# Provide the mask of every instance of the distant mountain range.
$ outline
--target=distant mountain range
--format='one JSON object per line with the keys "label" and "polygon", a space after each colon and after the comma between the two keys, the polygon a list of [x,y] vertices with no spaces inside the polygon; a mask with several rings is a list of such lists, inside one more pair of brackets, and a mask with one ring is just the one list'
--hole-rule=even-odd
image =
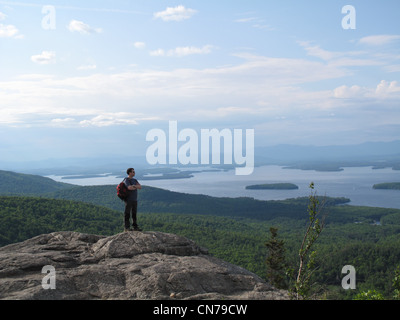
{"label": "distant mountain range", "polygon": [[[388,167],[392,167],[393,169],[400,170],[400,140],[389,142],[370,142],[354,145],[318,146],[281,145],[266,147],[255,147],[255,163],[257,166],[264,165],[279,165],[308,170],[336,171],[345,166],[372,166],[377,168]],[[117,173],[123,175],[128,167],[133,166],[142,170],[157,167],[148,165],[145,155],[137,155],[127,158],[125,154],[109,156],[81,158],[49,159],[40,161],[2,162],[0,159],[0,168],[4,170],[8,170],[41,175],[67,175],[82,174]],[[221,168],[231,168],[228,166],[218,166]]]}
{"label": "distant mountain range", "polygon": [[368,142],[356,145],[319,146],[313,146],[281,145],[269,147],[265,147],[257,148],[256,153],[258,161],[268,160],[293,162],[294,161],[344,161],[358,161],[365,160],[384,161],[386,160],[400,157],[400,140],[389,142]]}

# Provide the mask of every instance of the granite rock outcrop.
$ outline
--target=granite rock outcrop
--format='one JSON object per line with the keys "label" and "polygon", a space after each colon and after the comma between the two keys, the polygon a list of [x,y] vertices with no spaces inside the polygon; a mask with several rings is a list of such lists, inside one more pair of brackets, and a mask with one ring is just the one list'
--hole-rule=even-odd
{"label": "granite rock outcrop", "polygon": [[[159,300],[180,299],[196,300],[209,299],[248,299],[257,300],[261,299],[276,300],[287,299],[287,292],[273,287],[251,272],[211,256],[206,250],[187,238],[160,232],[126,232],[107,237],[73,232],[57,232],[38,236],[25,241],[0,248],[0,299],[45,300],[81,300],[85,299],[142,300],[155,299]],[[46,265],[54,268],[54,274],[41,273]],[[55,288],[44,289],[54,280]]]}

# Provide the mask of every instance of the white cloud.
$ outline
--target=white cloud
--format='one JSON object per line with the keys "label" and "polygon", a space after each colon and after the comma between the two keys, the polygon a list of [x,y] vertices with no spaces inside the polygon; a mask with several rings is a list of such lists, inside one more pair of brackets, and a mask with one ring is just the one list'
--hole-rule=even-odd
{"label": "white cloud", "polygon": [[95,65],[85,65],[78,67],[77,70],[82,70],[80,71],[84,70],[82,71],[87,70],[93,70],[97,69],[97,66]]}
{"label": "white cloud", "polygon": [[214,116],[217,117],[222,118],[226,117],[239,116],[239,117],[248,115],[253,114],[260,114],[260,110],[249,107],[239,107],[229,106],[227,107],[217,108],[214,113]]}
{"label": "white cloud", "polygon": [[370,36],[364,37],[359,40],[359,43],[362,44],[373,46],[380,46],[389,44],[396,41],[400,40],[400,35],[373,35],[375,36]]}
{"label": "white cloud", "polygon": [[49,123],[51,127],[67,128],[86,127],[106,127],[122,125],[137,125],[139,121],[144,120],[143,115],[126,112],[119,112],[113,113],[106,112],[98,114],[87,114],[79,116],[80,119],[71,117],[57,118],[51,119]]}
{"label": "white cloud", "polygon": [[326,61],[329,60],[340,57],[344,55],[344,53],[336,52],[331,52],[323,49],[318,45],[312,45],[308,42],[304,41],[299,41],[298,44],[305,49],[308,55],[316,57]]}
{"label": "white cloud", "polygon": [[93,119],[80,121],[80,126],[86,127],[90,126],[99,127],[107,127],[117,125],[134,125],[138,124],[138,123],[135,116],[131,114],[127,113],[107,113],[105,114],[101,114],[92,118]]}
{"label": "white cloud", "polygon": [[270,31],[274,31],[277,29],[271,26],[266,24],[259,23],[257,24],[252,25],[252,27],[259,29]]}
{"label": "white cloud", "polygon": [[152,56],[165,56],[165,51],[162,49],[158,49],[156,50],[151,51],[148,53]]}
{"label": "white cloud", "polygon": [[23,35],[19,34],[19,30],[13,25],[8,25],[0,24],[0,38],[13,38],[20,39],[24,37]]}
{"label": "white cloud", "polygon": [[298,41],[298,44],[306,50],[308,56],[319,58],[327,63],[332,66],[339,67],[349,67],[372,66],[382,66],[385,70],[385,65],[394,58],[383,55],[379,56],[371,54],[367,51],[345,51],[341,52],[337,51],[330,51],[323,49],[318,45],[313,45],[309,42],[303,41]]}
{"label": "white cloud", "polygon": [[71,122],[76,120],[73,118],[59,118],[51,120],[51,121],[55,123],[58,123]]}
{"label": "white cloud", "polygon": [[242,23],[252,22],[260,19],[255,17],[251,17],[249,18],[243,18],[235,20],[235,22]]}
{"label": "white cloud", "polygon": [[135,48],[140,49],[144,49],[146,46],[147,45],[143,42],[135,42],[134,45]]}
{"label": "white cloud", "polygon": [[400,64],[396,64],[398,65],[389,65],[384,68],[386,72],[392,73],[395,72],[400,72]]}
{"label": "white cloud", "polygon": [[[378,117],[381,124],[400,121],[400,111],[397,107],[400,95],[400,84],[394,81],[377,81],[374,85],[363,86],[356,82],[351,86],[335,86],[317,90],[313,85],[321,80],[324,84],[342,80],[347,81],[349,72],[346,68],[333,65],[328,62],[309,59],[277,58],[246,54],[236,55],[241,61],[234,65],[202,69],[178,68],[165,71],[151,69],[109,73],[99,73],[83,76],[68,77],[33,75],[21,76],[8,81],[0,81],[0,102],[9,108],[0,109],[0,123],[17,126],[30,125],[69,127],[108,127],[134,124],[155,119],[165,121],[172,119],[180,121],[192,121],[196,119],[209,123],[242,123],[246,121],[253,124],[266,123],[265,128],[272,130],[273,126],[267,127],[275,118],[285,122],[289,128],[296,127],[299,132],[304,129],[291,125],[301,118],[303,128],[309,128],[316,124],[322,129],[318,134],[338,128],[354,131],[367,129],[368,125]],[[282,129],[281,134],[289,134]]]}
{"label": "white cloud", "polygon": [[355,85],[351,87],[349,87],[344,85],[339,87],[334,90],[334,97],[337,98],[345,99],[356,98],[361,98],[367,91],[359,86]]}
{"label": "white cloud", "polygon": [[96,33],[101,33],[103,29],[99,28],[93,28],[81,21],[76,20],[72,20],[69,24],[68,26],[68,30],[72,32],[78,32],[82,34],[87,34],[85,35]]}
{"label": "white cloud", "polygon": [[252,26],[254,28],[271,31],[277,30],[275,28],[265,23],[266,21],[263,19],[262,19],[255,17],[249,17],[247,18],[241,18],[234,21],[234,22],[241,23],[253,23]]}
{"label": "white cloud", "polygon": [[396,99],[400,98],[400,84],[396,81],[390,81],[382,80],[375,88],[371,88],[363,87],[356,85],[349,87],[344,85],[339,87],[334,90],[334,97],[342,99],[359,99],[357,100],[366,99]]}
{"label": "white cloud", "polygon": [[55,63],[56,53],[53,51],[43,51],[41,54],[32,56],[31,59],[34,62],[38,64],[48,64]]}
{"label": "white cloud", "polygon": [[182,57],[195,54],[207,54],[211,53],[212,45],[206,45],[202,47],[201,48],[192,46],[184,47],[177,47],[177,48],[166,51],[163,49],[158,49],[150,52],[151,57],[152,56],[159,56],[178,57]]}
{"label": "white cloud", "polygon": [[[298,41],[297,43],[307,51],[307,55],[315,57],[325,61],[330,61],[334,60],[338,61],[340,60],[349,62],[351,59],[356,65],[360,65],[360,61],[365,61],[364,59],[358,58],[356,59],[352,57],[359,57],[367,54],[367,51],[350,51],[346,52],[330,51],[323,49],[318,45],[314,45],[307,41]],[[351,64],[346,64],[349,65]]]}
{"label": "white cloud", "polygon": [[154,17],[157,19],[161,19],[164,21],[180,21],[188,19],[190,19],[197,11],[193,9],[187,8],[181,5],[180,5],[176,7],[168,7],[166,10],[159,12],[154,13]]}
{"label": "white cloud", "polygon": [[393,81],[389,82],[384,80],[382,80],[379,84],[376,89],[376,94],[381,97],[385,97],[391,94],[396,94],[400,93],[400,87],[398,82],[397,81]]}
{"label": "white cloud", "polygon": [[77,120],[73,118],[55,118],[57,119],[52,119],[50,122],[50,126],[57,127],[65,128],[69,127],[74,124],[74,122]]}
{"label": "white cloud", "polygon": [[[0,38],[9,38],[22,39],[25,37],[24,36],[20,34],[18,29],[13,25],[10,25],[0,24]],[[2,21],[6,19],[7,17],[4,13],[0,12],[0,21]]]}

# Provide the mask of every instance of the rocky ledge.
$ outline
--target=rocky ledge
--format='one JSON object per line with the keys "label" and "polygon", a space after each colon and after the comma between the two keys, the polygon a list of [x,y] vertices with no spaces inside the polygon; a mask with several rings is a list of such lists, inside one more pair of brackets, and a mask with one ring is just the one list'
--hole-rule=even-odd
{"label": "rocky ledge", "polygon": [[[70,300],[83,299],[116,299],[120,300],[135,299],[139,300],[150,299],[166,300],[173,299],[193,299],[197,300],[208,299],[269,299],[287,299],[287,292],[276,289],[251,272],[213,257],[189,239],[175,235],[157,232],[127,232],[108,237],[70,232],[56,232],[49,234],[41,235],[20,243],[10,245],[0,248],[0,299],[22,299],[55,300],[66,299]],[[54,268],[52,273],[46,274],[45,265]]]}

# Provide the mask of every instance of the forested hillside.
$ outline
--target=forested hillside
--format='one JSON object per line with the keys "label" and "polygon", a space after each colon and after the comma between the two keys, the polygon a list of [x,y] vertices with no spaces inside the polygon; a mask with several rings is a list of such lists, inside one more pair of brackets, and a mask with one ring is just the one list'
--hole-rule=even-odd
{"label": "forested hillside", "polygon": [[[252,271],[265,278],[266,272],[265,260],[267,253],[265,245],[270,236],[269,227],[277,227],[279,231],[279,238],[284,240],[288,265],[295,266],[298,262],[298,252],[308,219],[307,210],[308,198],[303,198],[280,201],[260,201],[248,198],[215,198],[207,196],[183,194],[145,186],[140,192],[139,219],[140,226],[145,230],[163,231],[185,236],[192,239],[202,246],[208,248],[211,254]],[[400,264],[400,210],[392,209],[350,206],[341,204],[346,203],[347,199],[328,199],[326,208],[327,224],[317,244],[317,264],[321,267],[315,273],[314,280],[326,290],[328,298],[350,298],[361,290],[376,290],[390,298],[393,291],[391,283],[396,266]],[[66,230],[105,235],[123,232],[123,204],[116,196],[116,186],[79,187],[51,182],[45,194],[41,188],[49,183],[46,178],[32,176],[30,192],[36,192],[36,197],[25,197],[23,189],[16,190],[21,196],[0,196],[0,245],[21,241],[43,233]],[[342,267],[349,264],[357,268],[357,291],[344,291],[341,287]],[[0,190],[7,188],[7,180],[1,178],[9,173],[0,172]]]}
{"label": "forested hillside", "polygon": [[[302,198],[278,201],[268,201],[256,200],[252,198],[219,198],[203,195],[186,194],[145,186],[139,192],[140,212],[163,213],[194,214],[224,216],[265,220],[270,220],[278,217],[282,218],[303,219],[307,208],[308,202],[308,198]],[[115,210],[122,210],[123,206],[123,202],[116,197],[116,186],[112,185],[104,185],[106,186],[78,187],[72,188],[55,192],[49,196],[58,199],[68,199],[102,205]],[[332,207],[339,204],[347,203],[350,200],[343,198],[327,198],[327,206]]]}
{"label": "forested hillside", "polygon": [[4,245],[25,240],[44,233],[48,233],[56,231],[73,231],[106,235],[111,235],[121,231],[121,220],[117,212],[107,208],[73,201],[63,200],[58,200],[29,197],[22,197],[0,196],[0,245]]}
{"label": "forested hillside", "polygon": [[23,174],[8,171],[4,171],[0,170],[0,195],[41,195],[72,187],[73,185],[62,183],[57,182],[51,179],[35,175]]}

